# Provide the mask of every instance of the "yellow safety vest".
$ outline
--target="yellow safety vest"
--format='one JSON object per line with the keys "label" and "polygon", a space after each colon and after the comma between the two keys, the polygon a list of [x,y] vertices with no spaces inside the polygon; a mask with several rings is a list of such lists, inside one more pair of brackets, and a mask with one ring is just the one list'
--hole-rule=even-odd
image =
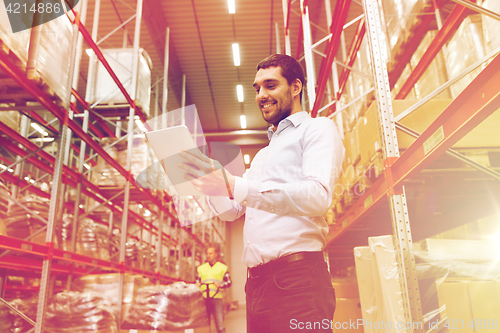
{"label": "yellow safety vest", "polygon": [[[206,283],[217,282],[221,285],[223,282],[223,278],[227,270],[227,266],[220,262],[216,262],[212,267],[208,262],[197,267],[197,271],[201,279],[201,283]],[[223,298],[222,288],[220,288],[216,295],[217,288],[212,284],[209,285],[210,291],[210,298]],[[206,291],[207,285],[202,284],[200,288],[205,299],[207,295]]]}

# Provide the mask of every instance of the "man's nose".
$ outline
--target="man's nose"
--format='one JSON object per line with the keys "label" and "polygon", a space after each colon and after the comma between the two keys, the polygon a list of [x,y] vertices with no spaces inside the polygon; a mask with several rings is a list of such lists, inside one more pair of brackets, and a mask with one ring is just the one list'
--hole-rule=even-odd
{"label": "man's nose", "polygon": [[259,100],[267,98],[267,91],[264,89],[260,89],[257,95],[257,99],[259,102]]}

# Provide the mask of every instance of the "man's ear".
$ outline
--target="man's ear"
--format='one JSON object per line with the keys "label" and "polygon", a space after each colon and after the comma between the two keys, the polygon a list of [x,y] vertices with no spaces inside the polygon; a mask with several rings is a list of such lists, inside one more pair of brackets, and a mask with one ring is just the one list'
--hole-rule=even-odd
{"label": "man's ear", "polygon": [[292,84],[292,96],[295,97],[299,95],[299,97],[302,90],[302,84],[301,82],[297,77],[294,82]]}

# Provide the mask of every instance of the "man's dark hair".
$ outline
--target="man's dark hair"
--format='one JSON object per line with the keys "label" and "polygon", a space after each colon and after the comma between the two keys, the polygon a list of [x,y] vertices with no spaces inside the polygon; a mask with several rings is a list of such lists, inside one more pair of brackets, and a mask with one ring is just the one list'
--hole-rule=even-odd
{"label": "man's dark hair", "polygon": [[260,69],[266,69],[270,67],[280,67],[282,76],[286,79],[290,86],[297,78],[301,81],[302,85],[302,90],[300,94],[300,100],[302,103],[302,92],[304,87],[306,83],[304,72],[299,62],[292,57],[282,54],[275,54],[270,56],[269,56],[259,62],[257,66],[257,71]]}

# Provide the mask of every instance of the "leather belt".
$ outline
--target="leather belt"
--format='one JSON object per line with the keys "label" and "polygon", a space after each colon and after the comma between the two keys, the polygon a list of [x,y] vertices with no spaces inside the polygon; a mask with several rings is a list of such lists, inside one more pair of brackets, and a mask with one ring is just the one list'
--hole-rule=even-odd
{"label": "leather belt", "polygon": [[259,265],[248,269],[248,278],[264,277],[268,276],[275,272],[288,268],[290,264],[302,261],[305,262],[324,262],[324,257],[322,251],[318,251],[314,252],[299,252],[281,257],[264,264]]}

